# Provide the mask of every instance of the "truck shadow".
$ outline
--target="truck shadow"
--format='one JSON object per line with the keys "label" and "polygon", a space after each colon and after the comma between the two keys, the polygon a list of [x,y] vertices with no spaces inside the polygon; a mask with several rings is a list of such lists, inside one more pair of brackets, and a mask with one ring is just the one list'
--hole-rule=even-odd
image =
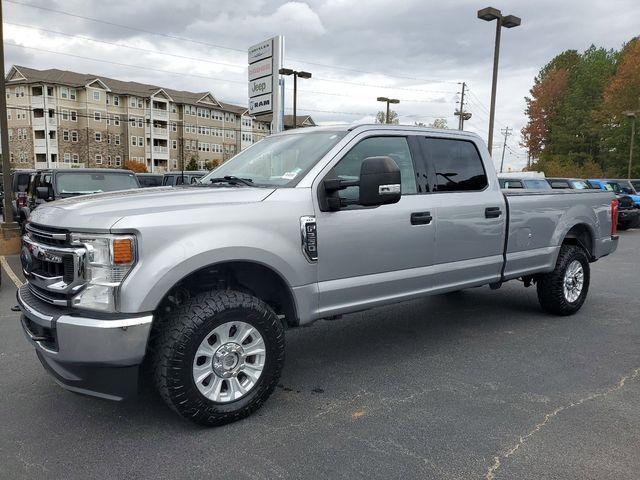
{"label": "truck shadow", "polygon": [[[498,332],[517,330],[528,323],[539,321],[555,321],[539,309],[534,289],[524,290],[518,285],[495,291],[476,289],[426,298],[349,315],[335,321],[320,321],[307,328],[293,329],[287,332],[287,360],[278,390],[258,414],[286,417],[286,402],[279,402],[278,397],[296,394],[321,396],[325,389],[329,392],[344,387],[344,378],[363,368],[370,370],[389,368],[388,358],[406,354],[407,345],[417,355],[427,355],[463,342],[471,336],[493,337]],[[94,421],[108,425],[110,429],[143,431],[150,430],[168,435],[178,432],[196,432],[203,429],[178,417],[166,406],[149,385],[145,386],[139,397],[127,402],[117,403],[60,392],[55,397],[65,396],[64,402],[74,404],[74,410],[82,411]],[[241,428],[242,424],[255,421],[255,414],[250,420],[226,428]],[[326,368],[331,367],[333,374],[327,375]]]}

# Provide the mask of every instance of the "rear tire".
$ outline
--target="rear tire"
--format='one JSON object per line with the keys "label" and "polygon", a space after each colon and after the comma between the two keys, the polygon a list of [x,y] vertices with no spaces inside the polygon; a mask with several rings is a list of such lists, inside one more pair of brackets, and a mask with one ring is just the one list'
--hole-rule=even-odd
{"label": "rear tire", "polygon": [[537,292],[539,303],[544,310],[552,314],[565,316],[575,314],[582,306],[588,293],[590,278],[590,269],[588,257],[583,248],[573,245],[561,245],[555,268],[552,272],[539,276],[537,280]]}
{"label": "rear tire", "polygon": [[285,349],[284,328],[278,317],[268,305],[259,299],[245,293],[231,290],[217,290],[196,295],[170,314],[170,318],[162,319],[153,354],[152,366],[155,385],[160,395],[169,407],[185,418],[202,425],[215,426],[233,422],[248,416],[262,405],[273,391],[279,379],[284,362]]}

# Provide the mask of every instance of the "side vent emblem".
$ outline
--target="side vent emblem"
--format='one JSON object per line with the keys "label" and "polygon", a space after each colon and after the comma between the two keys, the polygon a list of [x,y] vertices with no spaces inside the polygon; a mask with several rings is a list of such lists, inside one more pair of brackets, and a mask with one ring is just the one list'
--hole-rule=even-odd
{"label": "side vent emblem", "polygon": [[302,216],[300,219],[302,251],[309,262],[316,263],[318,258],[317,241],[316,220],[315,216]]}

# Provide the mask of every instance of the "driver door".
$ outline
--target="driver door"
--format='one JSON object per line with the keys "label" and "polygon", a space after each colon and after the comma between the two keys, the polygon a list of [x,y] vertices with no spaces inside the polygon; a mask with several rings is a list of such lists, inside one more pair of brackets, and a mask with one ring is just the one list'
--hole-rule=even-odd
{"label": "driver door", "polygon": [[[371,207],[352,205],[345,207],[338,211],[318,211],[316,216],[318,249],[319,308],[323,315],[331,315],[333,311],[357,310],[385,303],[391,298],[404,299],[421,290],[429,288],[426,267],[432,264],[435,240],[434,222],[424,220],[430,213],[429,196],[418,194],[424,191],[426,174],[422,170],[417,139],[408,134],[381,135],[372,136],[362,135],[356,138],[346,153],[322,177],[316,188],[321,189],[325,178],[339,178],[345,180],[358,180],[361,163],[366,158],[376,156],[390,156],[401,169],[401,199],[398,203]],[[358,200],[358,187],[350,187],[338,193],[346,200]],[[416,215],[422,215],[422,221],[416,222]]]}

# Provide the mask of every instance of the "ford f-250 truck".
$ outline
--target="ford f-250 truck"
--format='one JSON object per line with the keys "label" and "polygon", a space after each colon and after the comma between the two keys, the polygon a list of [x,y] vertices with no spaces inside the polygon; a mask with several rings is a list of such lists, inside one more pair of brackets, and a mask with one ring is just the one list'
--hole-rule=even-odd
{"label": "ford f-250 truck", "polygon": [[18,292],[22,325],[42,364],[62,386],[74,391],[117,400],[135,395],[140,377],[150,377],[167,405],[183,416],[201,424],[217,425],[243,418],[258,408],[272,393],[284,365],[285,328],[415,298],[485,285],[497,288],[507,280],[522,279],[527,286],[535,284],[543,310],[565,316],[577,312],[587,297],[592,262],[617,248],[615,195],[605,191],[501,191],[490,156],[481,140],[472,133],[411,127],[377,126],[301,129],[267,137],[217,168],[196,185],[142,189],[68,199],[42,205],[30,215],[21,257],[27,282]]}

